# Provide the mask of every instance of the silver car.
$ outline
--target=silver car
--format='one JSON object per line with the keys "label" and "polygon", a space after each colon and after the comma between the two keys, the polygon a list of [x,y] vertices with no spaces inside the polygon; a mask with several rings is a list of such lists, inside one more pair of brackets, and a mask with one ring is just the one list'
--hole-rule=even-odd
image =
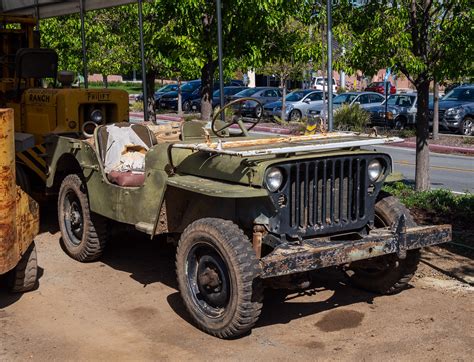
{"label": "silver car", "polygon": [[[348,93],[343,93],[333,98],[333,109],[335,110],[340,107],[344,104],[350,105],[359,104],[361,108],[367,108],[378,105],[382,104],[385,100],[384,96],[378,93],[374,92],[346,92]],[[308,112],[308,117],[319,117],[326,114],[326,109],[324,104],[320,104],[315,107],[312,107]]]}
{"label": "silver car", "polygon": [[279,117],[283,120],[288,121],[298,121],[307,116],[307,113],[310,108],[322,103],[323,97],[323,92],[318,90],[297,90],[288,94],[285,99],[286,101],[286,108],[284,117],[282,114],[282,101],[278,101],[265,104],[263,116],[267,118]]}

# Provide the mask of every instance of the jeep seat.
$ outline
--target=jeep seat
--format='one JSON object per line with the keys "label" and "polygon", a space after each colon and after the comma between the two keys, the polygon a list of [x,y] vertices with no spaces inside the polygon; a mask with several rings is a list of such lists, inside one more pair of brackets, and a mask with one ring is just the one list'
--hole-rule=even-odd
{"label": "jeep seat", "polygon": [[144,164],[142,169],[126,169],[117,167],[116,161],[119,160],[121,155],[124,154],[125,148],[136,147],[137,149],[142,148],[146,151],[156,143],[155,137],[146,126],[138,124],[131,124],[124,122],[100,126],[96,130],[96,139],[97,149],[106,174],[107,179],[112,183],[125,187],[136,187],[141,186],[145,180]]}

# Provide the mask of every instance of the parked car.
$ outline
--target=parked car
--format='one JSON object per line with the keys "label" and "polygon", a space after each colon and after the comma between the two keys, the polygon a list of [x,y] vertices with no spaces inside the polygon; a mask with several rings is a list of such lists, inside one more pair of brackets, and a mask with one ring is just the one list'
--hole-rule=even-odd
{"label": "parked car", "polygon": [[322,104],[323,100],[323,92],[318,90],[297,90],[288,94],[285,99],[286,101],[286,108],[285,115],[282,117],[282,101],[279,101],[268,103],[264,106],[264,111],[263,116],[268,118],[279,117],[286,121],[298,121],[307,115],[309,108],[318,104]]}
{"label": "parked car", "polygon": [[[371,106],[365,109],[370,113],[370,119],[371,125],[380,126],[387,126],[396,129],[402,129],[408,126],[415,126],[417,107],[417,93],[403,93],[401,94],[390,95],[387,101],[387,110],[385,107],[385,101],[381,105]],[[388,114],[385,114],[386,110]]]}
{"label": "parked car", "polygon": [[[365,91],[370,92],[376,92],[382,94],[382,95],[385,94],[384,86],[385,88],[385,82],[381,81],[383,82],[373,82],[368,85],[365,89]],[[389,82],[390,84],[390,90],[389,94],[395,94],[396,92],[396,87]]]}
{"label": "parked car", "polygon": [[157,90],[154,94],[155,104],[156,108],[159,108],[159,102],[161,98],[161,96],[165,94],[170,92],[177,91],[178,89],[178,84],[176,83],[172,84],[169,84],[162,87]]}
{"label": "parked car", "polygon": [[265,104],[279,100],[282,96],[282,92],[281,89],[274,87],[257,87],[255,88],[250,88],[242,91],[232,96],[232,100],[248,97],[256,98],[263,105],[261,106],[257,103],[253,101],[248,101],[244,102],[241,106],[236,105],[236,109],[240,108],[240,111],[243,116],[254,117],[258,118],[262,116],[263,112],[263,108],[262,108]]}
{"label": "parked car", "polygon": [[[227,103],[231,100],[231,96],[232,96],[243,90],[247,89],[247,87],[243,86],[228,86],[224,87],[224,99],[225,103]],[[212,106],[213,108],[219,105],[220,103],[220,90],[218,89],[214,91],[212,101]],[[192,111],[199,112],[201,108],[201,99],[199,98],[194,100],[193,101],[191,107]]]}
{"label": "parked car", "polygon": [[[453,89],[442,98],[439,102],[439,122],[440,128],[466,135],[473,135],[473,118],[472,109],[470,104],[474,102],[474,84],[462,85]],[[433,114],[433,103],[430,103],[430,117],[432,122]]]}
{"label": "parked car", "polygon": [[[381,94],[373,92],[348,92],[336,96],[333,100],[333,109],[335,110],[345,104],[351,105],[358,104],[363,108],[367,108],[371,106],[380,105],[386,99]],[[323,102],[315,107],[308,110],[308,117],[319,117],[325,113],[325,106]]]}
{"label": "parked car", "polygon": [[[323,85],[325,89],[327,92],[328,90],[328,85],[329,83],[328,78],[321,77],[317,77],[315,78],[314,79],[312,85],[315,90],[323,90]],[[334,79],[332,79],[332,87],[333,93],[336,93],[337,91],[337,87],[336,83]]]}
{"label": "parked car", "polygon": [[[194,80],[186,83],[181,86],[181,95],[182,109],[185,113],[191,111],[191,105],[193,100],[200,98],[201,88],[201,80]],[[162,95],[160,99],[159,106],[160,108],[165,109],[178,110],[178,90],[169,92]]]}
{"label": "parked car", "polygon": [[[173,91],[175,91],[178,89],[178,85],[177,83],[175,84],[168,84],[158,89],[154,94],[155,103],[159,103],[156,101],[158,101],[162,94]],[[135,101],[143,101],[143,93],[140,94],[135,96]]]}

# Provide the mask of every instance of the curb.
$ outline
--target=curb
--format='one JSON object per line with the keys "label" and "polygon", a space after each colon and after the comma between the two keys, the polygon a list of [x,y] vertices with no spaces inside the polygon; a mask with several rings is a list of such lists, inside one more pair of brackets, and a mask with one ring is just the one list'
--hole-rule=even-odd
{"label": "curb", "polygon": [[[433,152],[440,153],[450,154],[455,153],[459,153],[469,155],[474,155],[474,148],[458,147],[439,145],[429,145],[429,150]],[[405,141],[403,142],[390,144],[390,146],[396,147],[416,149],[416,143],[414,142]]]}

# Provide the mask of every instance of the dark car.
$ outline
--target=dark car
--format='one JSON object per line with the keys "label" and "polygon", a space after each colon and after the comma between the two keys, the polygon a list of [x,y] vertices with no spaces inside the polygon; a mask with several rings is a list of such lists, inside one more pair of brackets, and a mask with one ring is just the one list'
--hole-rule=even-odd
{"label": "dark car", "polygon": [[[194,80],[186,83],[181,86],[181,94],[182,110],[185,112],[189,112],[191,109],[192,100],[200,98],[201,88],[201,80]],[[160,108],[165,109],[178,110],[178,91],[176,90],[162,95],[160,99],[159,106]]]}
{"label": "dark car", "polygon": [[[417,93],[410,93],[408,94],[400,94],[390,95],[387,101],[387,110],[385,107],[385,102],[380,105],[370,107],[365,109],[370,113],[370,121],[372,125],[379,126],[385,126],[397,129],[402,129],[408,126],[415,126],[416,115]],[[385,114],[386,110],[388,114]]]}
{"label": "dark car", "polygon": [[240,98],[244,98],[249,97],[256,98],[263,105],[261,106],[257,103],[253,101],[248,101],[244,102],[240,107],[236,105],[235,109],[240,108],[240,111],[243,116],[254,117],[258,118],[262,116],[263,112],[262,106],[268,103],[277,101],[282,98],[282,93],[281,89],[274,87],[256,87],[254,88],[249,88],[238,93],[231,97],[233,101],[234,100]]}
{"label": "dark car", "polygon": [[[158,101],[163,94],[173,91],[175,91],[178,89],[178,85],[177,83],[175,84],[168,84],[160,88],[154,93],[154,97],[156,105],[158,106]],[[144,93],[140,94],[135,97],[135,101],[143,101],[143,94]]]}
{"label": "dark car", "polygon": [[[474,84],[469,85],[463,85],[455,88],[445,95],[439,102],[439,122],[440,128],[466,135],[473,135],[473,117],[472,112],[468,110],[473,108],[467,104],[474,103]],[[430,117],[432,121],[433,113],[433,104],[430,102]]]}
{"label": "dark car", "polygon": [[[381,94],[385,94],[384,88],[385,86],[385,82],[371,82],[365,89],[365,91],[376,92]],[[389,94],[395,94],[396,92],[396,87],[394,86],[390,83],[390,90]]]}
{"label": "dark car", "polygon": [[[248,88],[244,86],[227,86],[225,87],[224,88],[224,102],[227,103],[231,100],[231,96],[232,96]],[[212,107],[214,108],[220,104],[220,90],[218,89],[214,91],[212,101]],[[199,112],[201,107],[201,99],[194,99],[191,106],[192,111],[194,111]]]}
{"label": "dark car", "polygon": [[154,94],[155,104],[156,108],[159,108],[159,102],[161,98],[164,94],[178,90],[178,84],[176,83],[174,84],[169,84],[162,87],[157,90]]}

